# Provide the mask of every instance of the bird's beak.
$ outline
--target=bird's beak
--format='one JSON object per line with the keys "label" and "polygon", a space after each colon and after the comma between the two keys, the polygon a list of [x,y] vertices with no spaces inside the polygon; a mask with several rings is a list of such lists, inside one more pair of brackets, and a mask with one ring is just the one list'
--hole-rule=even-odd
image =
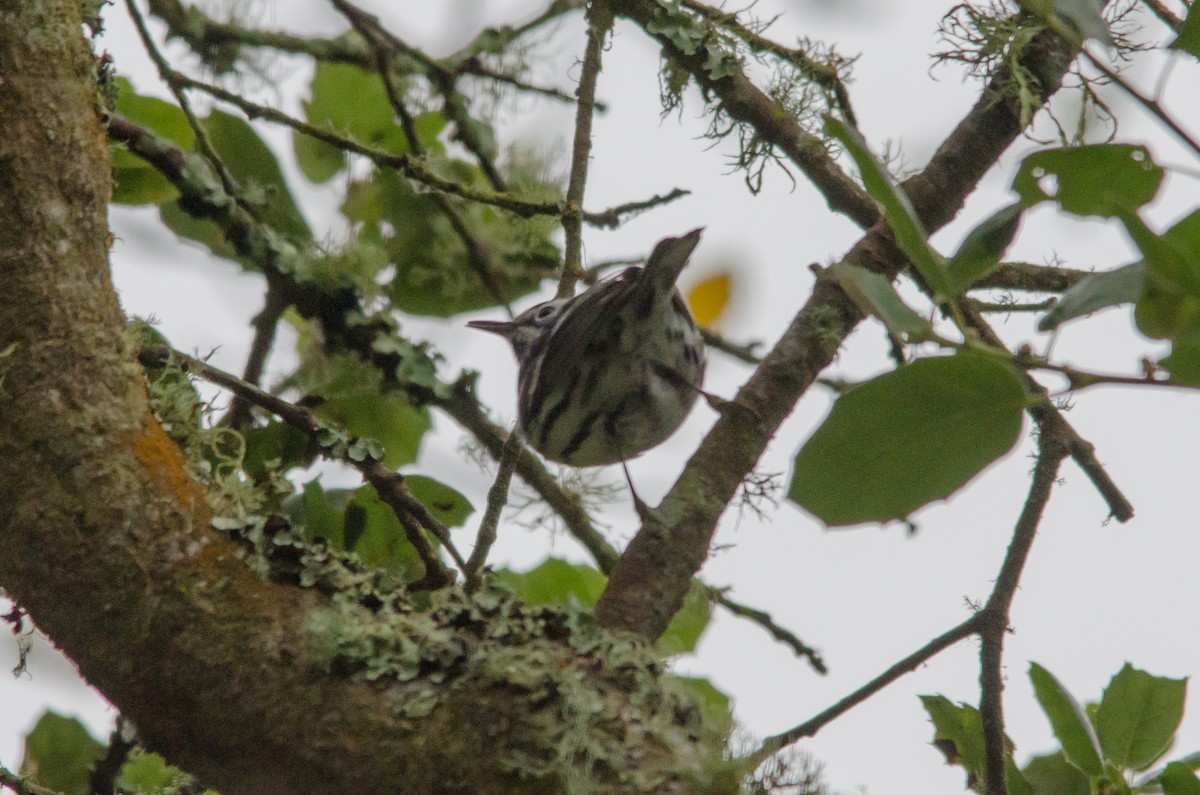
{"label": "bird's beak", "polygon": [[512,322],[506,321],[484,320],[469,321],[466,325],[469,327],[481,330],[502,336],[507,338],[511,332],[514,326]]}

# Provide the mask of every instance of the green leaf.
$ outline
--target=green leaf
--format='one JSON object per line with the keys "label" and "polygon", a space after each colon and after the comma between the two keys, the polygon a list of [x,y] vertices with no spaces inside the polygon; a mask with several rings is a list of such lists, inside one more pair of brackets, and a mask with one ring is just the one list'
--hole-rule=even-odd
{"label": "green leaf", "polygon": [[25,738],[25,754],[21,766],[22,775],[31,775],[43,786],[67,795],[87,795],[90,791],[89,779],[92,765],[104,752],[105,746],[94,739],[78,719],[63,716],[48,710]]}
{"label": "green leaf", "polygon": [[839,262],[827,270],[826,274],[837,282],[842,289],[863,312],[879,318],[895,338],[914,343],[935,339],[936,335],[932,324],[924,317],[906,305],[888,280],[881,275],[857,266]]}
{"label": "green leaf", "polygon": [[404,484],[415,497],[444,525],[451,528],[460,526],[474,511],[474,507],[460,492],[432,478],[420,475],[404,475]]}
{"label": "green leaf", "polygon": [[1088,776],[1067,761],[1061,752],[1049,754],[1035,757],[1028,762],[1022,771],[1031,788],[1034,795],[1092,795]]}
{"label": "green leaf", "polygon": [[254,481],[261,481],[267,476],[269,468],[284,472],[296,467],[307,467],[314,461],[315,454],[307,434],[299,429],[278,420],[270,419],[266,424],[246,429],[242,433],[245,440],[245,451],[242,462],[243,469]]}
{"label": "green leaf", "polygon": [[1164,795],[1200,795],[1200,781],[1195,772],[1186,765],[1180,762],[1170,762],[1159,779]]}
{"label": "green leaf", "polygon": [[1051,724],[1054,733],[1062,745],[1064,754],[1069,762],[1089,776],[1099,777],[1105,774],[1098,740],[1089,721],[1077,702],[1052,674],[1036,663],[1030,663],[1030,676],[1036,696]]}
{"label": "green leaf", "polygon": [[414,547],[408,540],[404,529],[392,508],[381,500],[373,487],[367,484],[354,491],[347,502],[345,518],[346,545],[366,563],[385,569],[409,582],[419,579],[424,574],[424,567]]}
{"label": "green leaf", "polygon": [[[111,149],[114,185],[112,202],[120,204],[136,205],[159,204],[177,197],[178,191],[158,170],[122,146],[113,145]],[[137,95],[128,79],[118,77],[115,81],[119,91],[114,109],[118,113],[168,139],[185,149],[192,149],[194,145],[194,133],[181,109],[173,104],[156,98]]]}
{"label": "green leaf", "polygon": [[606,584],[606,577],[595,568],[584,564],[572,564],[559,558],[549,558],[533,569],[523,573],[507,569],[497,570],[494,575],[523,601],[534,606],[546,604],[569,604],[574,603],[590,608],[596,603]]}
{"label": "green leaf", "polygon": [[118,779],[120,792],[157,793],[168,787],[182,785],[192,781],[192,777],[175,767],[170,765],[159,755],[138,749],[134,749],[120,771]]}
{"label": "green leaf", "polygon": [[707,588],[698,582],[693,581],[685,598],[683,606],[673,617],[666,630],[656,643],[656,649],[665,656],[674,656],[692,652],[709,623],[711,617],[712,607]]}
{"label": "green leaf", "polygon": [[242,118],[214,109],[202,122],[216,150],[249,201],[256,206],[259,218],[270,227],[295,242],[310,242],[313,234],[299,209],[287,183],[274,153],[248,122]]}
{"label": "green leaf", "polygon": [[306,538],[310,540],[322,538],[334,549],[347,550],[343,528],[346,502],[351,492],[347,489],[324,489],[318,477],[305,484],[300,494],[290,497],[284,501],[284,506],[293,525],[303,527]]}
{"label": "green leaf", "polygon": [[383,448],[382,463],[392,470],[412,463],[416,460],[422,438],[432,425],[427,408],[413,408],[400,393],[375,391],[363,384],[363,391],[340,391],[331,385],[325,401],[314,411],[317,415],[343,426],[352,436],[379,441]]}
{"label": "green leaf", "polygon": [[707,729],[724,736],[733,728],[733,721],[731,700],[728,695],[714,686],[708,678],[669,675],[667,681],[684,693],[687,698],[699,708],[703,717],[703,724]]}
{"label": "green leaf", "polygon": [[1108,271],[1094,273],[1084,277],[1065,291],[1057,302],[1039,322],[1038,327],[1040,331],[1049,331],[1070,320],[1087,315],[1104,308],[1137,301],[1143,292],[1146,270],[1145,262],[1137,262]]}
{"label": "green leaf", "polygon": [[[377,73],[366,71],[354,65],[319,61],[310,87],[310,99],[303,104],[306,120],[313,126],[331,131],[368,146],[397,154],[404,152],[408,147],[402,131],[395,121],[395,112],[388,98],[384,83]],[[341,171],[347,161],[345,153],[333,146],[297,131],[292,135],[298,164],[307,178],[316,183],[325,182]]]}
{"label": "green leaf", "polygon": [[890,175],[869,150],[865,142],[856,130],[831,116],[825,116],[825,131],[844,145],[858,166],[866,190],[879,205],[886,221],[893,232],[898,246],[910,260],[917,271],[938,296],[950,298],[953,294],[949,287],[941,258],[928,244],[928,236],[907,195],[895,185]]}
{"label": "green leaf", "polygon": [[1014,203],[997,211],[974,228],[967,236],[957,251],[946,265],[946,275],[949,289],[952,295],[958,295],[996,267],[1013,239],[1019,226],[1024,208],[1020,203]]}
{"label": "green leaf", "polygon": [[1158,361],[1158,365],[1164,368],[1169,372],[1171,382],[1189,386],[1200,386],[1200,323],[1190,328],[1190,333],[1177,336],[1172,342],[1170,354]]}
{"label": "green leaf", "polygon": [[1153,676],[1126,663],[1105,690],[1096,715],[1096,731],[1106,759],[1122,769],[1143,770],[1164,754],[1173,742],[1183,713],[1187,680]]}
{"label": "green leaf", "polygon": [[831,526],[902,518],[933,500],[947,497],[1015,445],[1021,430],[1023,410],[1028,399],[1022,382],[1007,364],[987,356],[966,352],[954,356],[919,360],[847,391],[836,403],[825,421],[797,454],[788,497]]}
{"label": "green leaf", "polygon": [[1154,163],[1146,147],[1121,144],[1102,144],[1046,150],[1029,155],[1022,163],[1013,181],[1012,187],[1027,208],[1047,200],[1057,201],[1065,211],[1081,215],[1114,216],[1133,211],[1151,201],[1157,193],[1163,177],[1163,170]]}
{"label": "green leaf", "polygon": [[1161,289],[1200,298],[1200,209],[1182,219],[1161,235],[1153,233],[1135,213],[1123,213],[1121,219],[1130,237],[1144,255],[1147,267]]}
{"label": "green leaf", "polygon": [[[969,787],[981,792],[986,791],[985,762],[985,750],[981,716],[977,708],[964,704],[956,705],[941,695],[925,695],[920,698],[935,728],[934,744],[946,757],[948,763],[962,766],[967,774],[967,783]],[[1032,795],[1033,790],[1012,759],[1013,746],[1007,735],[1005,739],[1006,755],[1005,783],[1008,795]]]}
{"label": "green leaf", "polygon": [[1171,43],[1170,48],[1179,49],[1187,52],[1196,58],[1200,60],[1200,10],[1193,4],[1188,11],[1187,17],[1177,38]]}

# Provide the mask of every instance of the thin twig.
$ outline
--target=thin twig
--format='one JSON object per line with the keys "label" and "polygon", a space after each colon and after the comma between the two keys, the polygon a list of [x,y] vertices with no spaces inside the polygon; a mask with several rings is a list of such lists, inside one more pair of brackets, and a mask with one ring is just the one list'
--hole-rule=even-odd
{"label": "thin twig", "polygon": [[499,459],[497,475],[488,493],[486,511],[480,523],[475,546],[467,562],[465,571],[467,591],[473,591],[478,585],[480,576],[488,554],[497,537],[497,527],[501,513],[507,501],[509,487],[518,455],[521,450],[520,436],[514,431],[510,432]]}
{"label": "thin twig", "polygon": [[625,203],[600,212],[590,212],[584,211],[580,216],[582,220],[595,227],[614,228],[618,226],[625,216],[637,215],[649,209],[666,204],[680,198],[690,195],[691,191],[679,188],[674,188],[668,193],[654,196],[648,199]]}
{"label": "thin twig", "polygon": [[974,616],[927,643],[919,649],[891,666],[875,678],[807,721],[779,734],[766,738],[755,752],[747,758],[757,764],[778,751],[806,737],[811,737],[824,726],[946,649],[977,632],[978,618]]}
{"label": "thin twig", "polygon": [[1011,262],[1003,263],[976,281],[969,289],[998,289],[1017,290],[1025,292],[1062,293],[1087,276],[1092,275],[1090,271],[1039,264]]}
{"label": "thin twig", "polygon": [[558,299],[573,296],[575,284],[582,272],[582,226],[583,203],[592,143],[592,124],[595,111],[595,92],[598,74],[601,68],[601,54],[614,21],[609,0],[591,0],[586,15],[587,23],[586,42],[579,83],[575,93],[577,100],[573,147],[564,211],[561,221],[565,233],[564,260],[557,290]]}
{"label": "thin twig", "polygon": [[[374,54],[376,71],[383,83],[385,92],[407,138],[409,148],[416,157],[424,159],[426,155],[425,147],[419,136],[414,120],[394,79],[392,63],[393,50],[381,40],[389,38],[376,18],[341,0],[333,0],[333,4],[338,8],[368,44]],[[513,313],[494,274],[486,248],[478,241],[449,197],[436,191],[433,199],[465,247],[467,263],[497,305],[503,306],[511,318]],[[500,191],[508,190],[497,175],[492,181],[493,187]],[[490,162],[477,153],[489,176],[493,170]],[[464,122],[459,118],[456,122],[461,128]]]}
{"label": "thin twig", "polygon": [[1003,314],[1040,312],[1052,308],[1056,303],[1056,299],[1052,298],[1033,303],[1025,303],[1014,301],[984,301],[966,297],[966,302],[978,311],[984,313],[998,313]]}
{"label": "thin twig", "polygon": [[[382,26],[377,17],[363,11],[346,0],[329,0],[334,5],[377,53],[385,49],[407,56],[421,65],[428,80],[443,97],[443,112],[454,125],[455,139],[473,154],[494,190],[507,193],[508,188],[498,170],[491,155],[475,131],[475,124],[466,111],[464,98],[456,88],[457,74],[449,70],[417,48],[410,45]],[[385,63],[390,59],[383,57]]]}
{"label": "thin twig", "polygon": [[128,10],[146,50],[150,58],[155,64],[160,76],[175,97],[178,104],[194,134],[199,151],[209,162],[221,180],[226,192],[232,196],[240,196],[240,191],[235,180],[213,145],[206,129],[195,115],[185,93],[173,77],[176,73],[159,50],[150,33],[143,17],[134,0],[125,0]]}
{"label": "thin twig", "polygon": [[[273,280],[268,279],[263,309],[253,319],[254,336],[243,371],[242,380],[260,387],[265,364],[273,345],[278,324],[288,305],[282,293]],[[239,429],[251,423],[251,404],[241,395],[236,393],[223,422],[233,428]]]}
{"label": "thin twig", "polygon": [[754,342],[743,344],[732,343],[716,332],[701,326],[700,331],[706,345],[710,347],[728,354],[748,364],[755,365],[761,363],[761,357],[755,351],[763,345],[759,342]]}
{"label": "thin twig", "polygon": [[728,610],[733,614],[757,624],[765,630],[776,640],[788,646],[799,657],[805,658],[813,669],[821,674],[826,674],[828,670],[820,652],[807,645],[793,633],[776,623],[769,613],[753,608],[730,599],[721,589],[707,586],[710,599]]}
{"label": "thin twig", "polygon": [[1003,650],[1004,634],[1008,631],[1010,608],[1019,583],[1020,577],[1062,462],[1068,454],[1067,443],[1051,428],[1039,434],[1039,452],[1028,494],[991,594],[984,608],[978,615],[981,644],[980,657],[980,707],[985,753],[985,778],[987,795],[1005,795],[1005,768],[1009,753],[1004,732],[1002,700],[1003,682]]}

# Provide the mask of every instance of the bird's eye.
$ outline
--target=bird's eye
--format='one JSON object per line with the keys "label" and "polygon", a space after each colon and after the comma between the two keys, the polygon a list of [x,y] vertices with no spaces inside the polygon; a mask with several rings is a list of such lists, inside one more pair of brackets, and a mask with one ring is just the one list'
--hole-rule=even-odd
{"label": "bird's eye", "polygon": [[557,307],[553,305],[547,305],[540,308],[534,315],[534,320],[539,321],[543,321],[549,318],[555,314],[557,310]]}

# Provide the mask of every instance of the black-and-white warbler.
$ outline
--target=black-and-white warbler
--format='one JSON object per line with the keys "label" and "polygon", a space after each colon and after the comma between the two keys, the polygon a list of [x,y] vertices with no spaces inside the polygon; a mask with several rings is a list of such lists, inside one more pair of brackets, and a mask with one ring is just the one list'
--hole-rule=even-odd
{"label": "black-and-white warbler", "polygon": [[631,267],[571,298],[554,300],[534,306],[511,321],[471,321],[467,325],[503,336],[511,343],[519,363],[518,422],[525,440],[547,459],[575,466],[594,466],[626,461],[663,442],[683,423],[700,393],[706,360],[703,340],[675,282],[701,237],[701,228],[679,237],[658,242],[644,267]]}

